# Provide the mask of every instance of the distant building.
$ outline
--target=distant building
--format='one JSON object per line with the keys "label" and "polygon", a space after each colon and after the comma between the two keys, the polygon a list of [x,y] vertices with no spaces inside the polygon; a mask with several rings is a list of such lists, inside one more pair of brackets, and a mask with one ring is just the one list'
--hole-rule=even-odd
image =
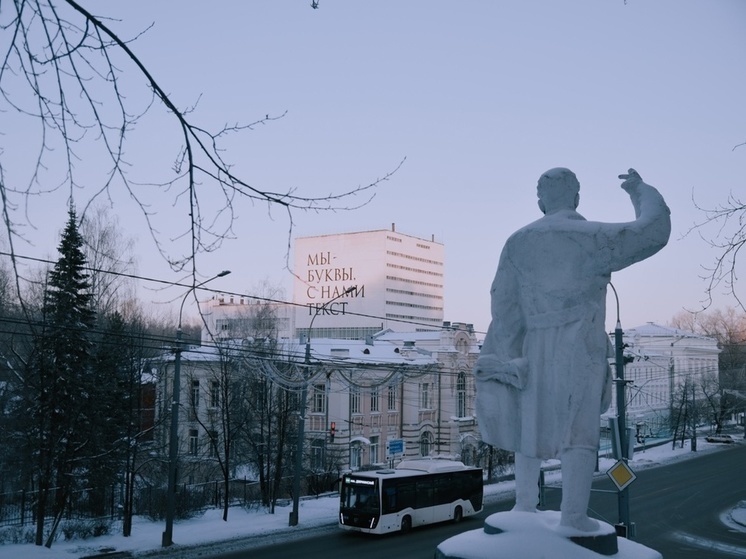
{"label": "distant building", "polygon": [[[685,384],[694,388],[693,399],[702,399],[701,382],[706,376],[718,378],[718,359],[720,350],[715,339],[678,329],[650,323],[624,331],[625,356],[629,362],[625,367],[625,380],[629,382],[626,389],[627,401],[627,424],[643,436],[649,436],[668,432],[675,398]],[[615,385],[612,391],[611,407],[606,415],[617,416]]]}
{"label": "distant building", "polygon": [[201,303],[202,317],[206,326],[202,328],[202,344],[211,344],[214,338],[218,340],[268,337],[278,340],[288,340],[292,336],[294,328],[295,312],[293,305],[278,301],[269,301],[264,299],[246,296],[223,294],[216,294],[210,299]]}
{"label": "distant building", "polygon": [[[342,456],[343,469],[355,469],[387,465],[411,457],[447,456],[475,466],[480,463],[481,440],[474,411],[475,392],[474,379],[471,372],[480,350],[472,325],[446,323],[441,330],[426,332],[396,332],[388,330],[364,340],[350,340],[312,339],[312,360],[323,364],[330,373],[311,383],[306,434],[312,449],[311,456],[321,457],[321,449],[328,448],[331,453]],[[395,441],[403,442],[403,454],[387,455],[387,445]],[[330,441],[330,426],[335,423],[335,437]]]}
{"label": "distant building", "polygon": [[[305,371],[307,397],[304,435],[308,470],[315,472],[354,470],[386,465],[403,459],[422,456],[449,456],[477,466],[484,459],[474,410],[475,390],[472,369],[480,349],[472,325],[459,323],[445,323],[437,330],[422,332],[397,332],[386,330],[362,340],[311,338],[310,357],[306,365],[305,341],[293,340],[283,342],[274,349],[280,361],[294,364],[296,371]],[[222,376],[230,365],[234,379],[272,375],[271,368],[257,368],[251,355],[267,361],[266,356],[254,343],[223,340],[223,354],[214,346],[191,347],[181,353],[181,393],[182,411],[179,421],[180,482],[205,481],[219,477],[213,441],[220,440],[222,410],[227,398]],[[152,363],[158,398],[156,409],[157,442],[167,450],[170,407],[173,386],[174,356],[168,353]],[[386,451],[392,443],[403,452],[391,455]],[[230,391],[238,387],[231,380]],[[298,385],[290,391],[299,394]]]}
{"label": "distant building", "polygon": [[[441,327],[444,316],[444,246],[433,239],[428,240],[399,233],[393,224],[390,229],[295,238],[294,263],[295,280],[292,300],[296,306],[295,337],[308,334],[312,338],[360,339],[385,329],[397,331],[418,331],[437,330]],[[350,287],[355,288],[350,294],[341,295]]]}

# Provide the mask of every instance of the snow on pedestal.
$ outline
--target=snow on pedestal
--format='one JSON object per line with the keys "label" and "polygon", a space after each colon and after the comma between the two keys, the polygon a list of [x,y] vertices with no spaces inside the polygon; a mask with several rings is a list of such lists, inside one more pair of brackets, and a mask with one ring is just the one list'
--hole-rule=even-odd
{"label": "snow on pedestal", "polygon": [[621,559],[662,559],[662,555],[656,551],[625,538],[617,537],[614,527],[601,521],[597,532],[578,532],[560,526],[560,513],[556,511],[539,511],[535,512],[502,512],[491,515],[487,518],[483,529],[469,531],[447,539],[437,547],[435,559],[598,559],[602,558]]}

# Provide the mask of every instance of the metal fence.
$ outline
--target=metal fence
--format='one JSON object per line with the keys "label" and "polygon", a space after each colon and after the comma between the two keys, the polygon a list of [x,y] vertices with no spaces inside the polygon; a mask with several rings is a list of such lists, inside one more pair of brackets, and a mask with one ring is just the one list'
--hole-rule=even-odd
{"label": "metal fence", "polygon": [[[90,488],[72,492],[68,497],[63,518],[67,520],[121,519],[123,515],[124,492],[121,486],[116,485],[103,488]],[[183,484],[176,487],[176,517],[187,518],[207,509],[222,507],[225,490],[225,486],[222,480],[196,484]],[[39,495],[38,491],[21,490],[12,492],[0,493],[0,526],[23,526],[33,524],[36,520],[35,516]],[[166,488],[146,485],[136,489],[133,500],[133,515],[144,516],[154,519],[160,519],[165,516],[166,504]],[[261,492],[258,482],[243,480],[230,480],[228,487],[229,504],[233,506],[259,507],[261,502]],[[52,520],[52,508],[49,504],[55,502],[59,488],[54,488],[48,491],[47,519]]]}

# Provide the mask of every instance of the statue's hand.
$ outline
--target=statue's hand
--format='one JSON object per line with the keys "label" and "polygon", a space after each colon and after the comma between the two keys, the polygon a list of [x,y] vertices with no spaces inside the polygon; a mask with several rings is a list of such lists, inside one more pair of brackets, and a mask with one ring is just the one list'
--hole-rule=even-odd
{"label": "statue's hand", "polygon": [[494,355],[486,354],[488,355],[480,355],[475,365],[475,376],[478,381],[493,381],[504,384],[510,385],[518,389],[523,389],[527,383],[528,369],[528,361],[524,358],[518,358],[507,361],[498,360]]}
{"label": "statue's hand", "polygon": [[643,182],[642,179],[637,171],[631,168],[630,167],[627,174],[620,174],[619,178],[625,180],[620,187],[629,193],[636,188],[639,184]]}

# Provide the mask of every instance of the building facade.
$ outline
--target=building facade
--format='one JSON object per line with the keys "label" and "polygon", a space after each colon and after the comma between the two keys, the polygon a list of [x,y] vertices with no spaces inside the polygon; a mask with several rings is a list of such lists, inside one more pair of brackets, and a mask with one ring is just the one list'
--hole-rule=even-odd
{"label": "building facade", "polygon": [[[306,395],[304,437],[304,469],[308,472],[337,472],[385,466],[408,458],[424,456],[447,456],[475,465],[480,461],[480,439],[474,411],[475,390],[472,369],[480,348],[471,325],[446,322],[440,330],[424,332],[397,332],[386,330],[364,340],[316,338],[308,342],[308,355],[305,340],[297,340],[279,345],[275,352],[284,362],[291,361],[300,375],[289,379],[281,390]],[[231,390],[235,389],[235,379],[251,375],[259,377],[274,374],[268,368],[260,369],[251,364],[262,358],[255,345],[233,342],[239,359],[234,360],[214,346],[193,347],[181,353],[180,409],[178,436],[180,482],[198,483],[219,477],[217,452],[221,450],[221,423],[225,416],[223,409],[230,397],[221,384],[224,378],[231,378]],[[168,447],[168,430],[174,371],[174,356],[170,354],[152,363],[152,376],[157,382],[157,441],[162,449]],[[240,369],[224,376],[237,362]],[[234,465],[240,466],[243,457],[235,456]],[[293,413],[291,419],[295,425],[297,414]],[[249,392],[245,398],[257,397]]]}
{"label": "building facade", "polygon": [[[624,331],[625,379],[628,383],[626,389],[627,426],[634,427],[639,436],[654,436],[670,432],[672,414],[677,414],[676,403],[681,397],[681,392],[685,387],[691,392],[690,401],[693,407],[696,401],[704,398],[702,388],[709,379],[718,377],[718,359],[720,350],[715,339],[678,329],[650,323]],[[606,416],[616,416],[616,385],[613,386],[611,407]],[[699,423],[706,423],[706,418],[700,418]]]}
{"label": "building facade", "polygon": [[441,327],[444,316],[444,246],[433,239],[429,240],[399,233],[392,224],[391,229],[295,238],[294,271],[296,276],[292,298],[297,312],[295,321],[296,337],[301,333],[314,338],[362,339],[381,330],[408,331],[437,330]]}
{"label": "building facade", "polygon": [[201,303],[202,317],[206,326],[202,328],[201,342],[208,345],[217,340],[224,340],[263,337],[270,337],[277,340],[290,340],[294,330],[295,311],[293,306],[280,301],[275,301],[262,298],[220,293]]}
{"label": "building facade", "polygon": [[[323,364],[326,359],[345,360],[330,366],[339,368],[325,377],[324,382],[312,384],[308,420],[307,437],[315,455],[320,457],[322,448],[326,447],[331,455],[339,457],[345,469],[357,469],[390,465],[403,459],[431,456],[447,456],[475,466],[480,460],[480,438],[474,412],[475,390],[472,369],[478,355],[478,343],[471,324],[447,323],[440,331],[406,332],[384,331],[363,341],[347,340],[320,340],[312,343],[312,354]],[[328,402],[328,414],[324,406],[319,402]]]}

